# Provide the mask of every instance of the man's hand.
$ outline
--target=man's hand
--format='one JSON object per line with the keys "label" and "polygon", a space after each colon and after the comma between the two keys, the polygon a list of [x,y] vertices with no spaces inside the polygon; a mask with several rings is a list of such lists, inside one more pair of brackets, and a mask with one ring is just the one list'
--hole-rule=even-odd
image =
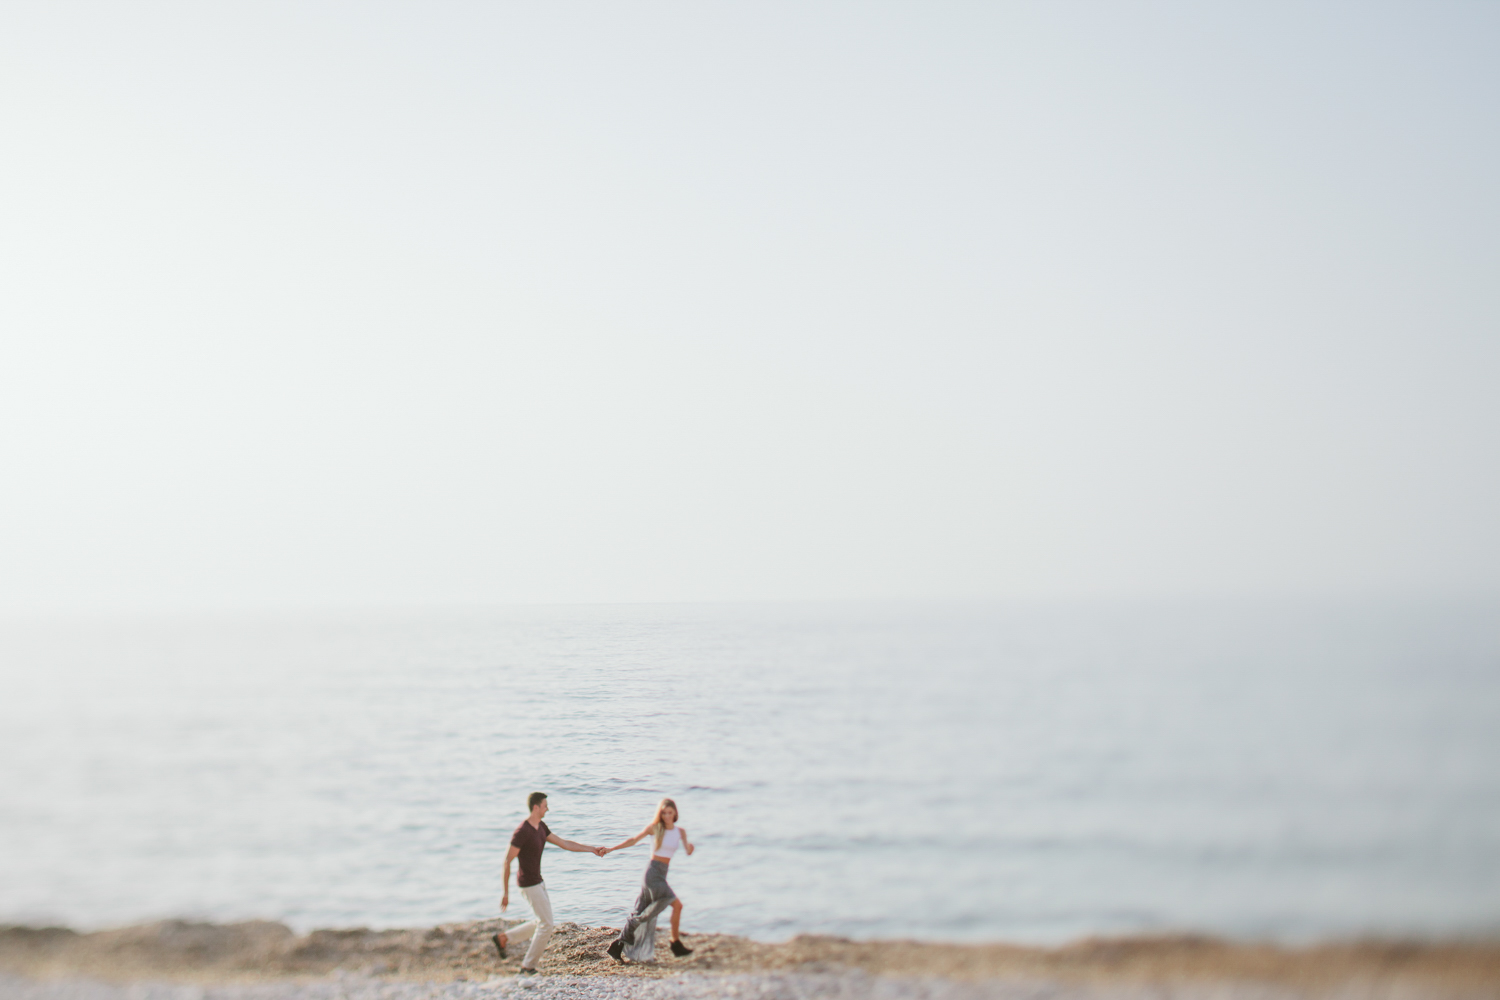
{"label": "man's hand", "polygon": [[503,911],[507,909],[509,900],[508,891],[508,887],[507,890],[503,893],[500,908]]}
{"label": "man's hand", "polygon": [[601,858],[605,856],[609,853],[609,849],[601,846],[592,848],[593,853],[597,856]]}

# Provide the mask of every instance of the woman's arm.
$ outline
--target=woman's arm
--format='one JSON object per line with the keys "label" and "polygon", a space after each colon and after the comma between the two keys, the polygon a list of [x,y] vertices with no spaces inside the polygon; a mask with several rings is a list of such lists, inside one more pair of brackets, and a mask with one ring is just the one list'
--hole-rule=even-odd
{"label": "woman's arm", "polygon": [[680,831],[682,844],[687,854],[690,855],[694,852],[694,846],[690,843],[687,832],[685,828],[677,827]]}
{"label": "woman's arm", "polygon": [[623,849],[634,845],[638,843],[647,836],[651,835],[655,824],[654,823],[649,825],[636,835],[623,841],[619,844],[606,849],[606,853]]}

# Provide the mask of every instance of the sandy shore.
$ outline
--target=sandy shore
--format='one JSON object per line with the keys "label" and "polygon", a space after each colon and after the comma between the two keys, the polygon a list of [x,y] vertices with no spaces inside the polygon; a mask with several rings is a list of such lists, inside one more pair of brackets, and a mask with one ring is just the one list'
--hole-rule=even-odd
{"label": "sandy shore", "polygon": [[[861,942],[807,935],[774,945],[726,935],[687,935],[693,956],[672,959],[661,941],[656,964],[619,966],[603,953],[614,931],[561,923],[533,984],[544,995],[609,996],[915,996],[909,984],[924,983],[925,996],[943,982],[951,995],[1060,995],[1224,996],[1253,995],[1433,996],[1500,997],[1500,942],[1447,944],[1366,942],[1291,948],[1184,937],[1089,940],[1058,948],[927,943],[908,941]],[[322,930],[299,936],[277,922],[220,925],[170,921],[85,934],[59,928],[0,928],[0,993],[40,1000],[74,995],[57,984],[90,982],[99,1000],[108,1000],[109,983],[193,984],[220,989],[226,997],[271,984],[301,984],[288,996],[319,996],[317,982],[342,982],[335,995],[353,997],[362,983],[381,996],[405,996],[400,984],[423,985],[417,996],[466,995],[481,984],[518,984],[516,949],[502,962],[488,939],[502,924],[493,920],[408,930]]]}

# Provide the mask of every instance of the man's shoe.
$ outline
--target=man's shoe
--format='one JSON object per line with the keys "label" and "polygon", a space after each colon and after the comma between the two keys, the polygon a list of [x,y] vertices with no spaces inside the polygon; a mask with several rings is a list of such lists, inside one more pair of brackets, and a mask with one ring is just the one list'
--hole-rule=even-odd
{"label": "man's shoe", "polygon": [[693,949],[688,948],[679,940],[673,940],[671,943],[671,951],[674,956],[683,957],[693,953]]}
{"label": "man's shoe", "polygon": [[616,939],[607,949],[607,954],[615,961],[623,964],[623,943]]}
{"label": "man's shoe", "polygon": [[534,968],[519,967],[517,975],[524,976],[533,976],[538,974],[538,970]]}
{"label": "man's shoe", "polygon": [[506,946],[501,943],[499,934],[492,935],[492,941],[496,948],[500,959],[505,960],[507,956]]}

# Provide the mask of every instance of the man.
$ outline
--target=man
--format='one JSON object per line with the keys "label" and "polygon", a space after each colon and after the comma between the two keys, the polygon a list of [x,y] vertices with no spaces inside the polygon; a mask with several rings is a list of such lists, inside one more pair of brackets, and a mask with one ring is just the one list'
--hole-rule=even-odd
{"label": "man", "polygon": [[554,926],[550,902],[540,871],[541,856],[546,844],[551,843],[565,850],[576,852],[591,852],[602,858],[607,851],[602,847],[593,847],[562,839],[552,832],[542,820],[549,808],[546,793],[534,792],[528,797],[529,816],[515,829],[504,863],[504,888],[501,903],[502,912],[508,908],[512,861],[519,859],[518,886],[529,902],[536,919],[491,936],[502,960],[507,954],[507,946],[513,941],[519,943],[530,939],[531,943],[521,962],[520,975],[536,975],[538,960],[550,941]]}

